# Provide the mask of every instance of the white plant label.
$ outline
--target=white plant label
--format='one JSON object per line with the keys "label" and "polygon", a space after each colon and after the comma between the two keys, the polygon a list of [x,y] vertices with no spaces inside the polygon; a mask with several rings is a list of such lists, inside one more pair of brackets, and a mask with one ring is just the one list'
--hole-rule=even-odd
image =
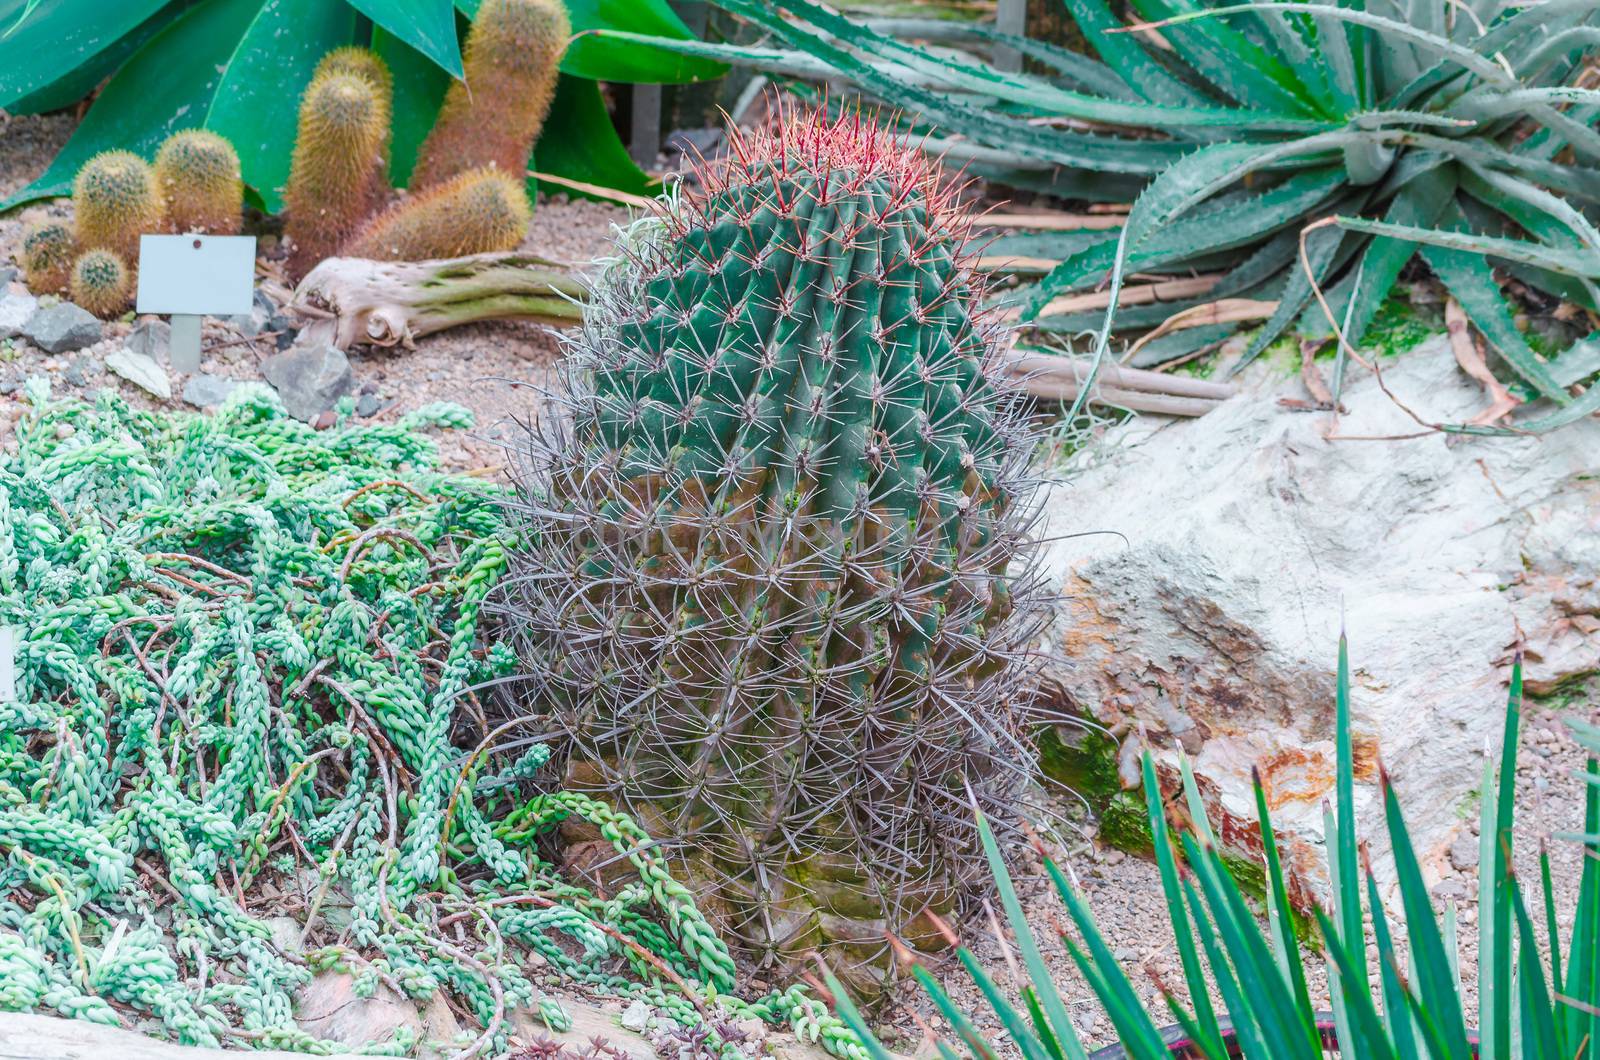
{"label": "white plant label", "polygon": [[195,372],[200,366],[200,318],[205,315],[248,314],[252,309],[256,244],[254,236],[189,235],[141,235],[136,306],[139,313],[172,314],[172,331],[169,359],[173,368],[183,372]]}

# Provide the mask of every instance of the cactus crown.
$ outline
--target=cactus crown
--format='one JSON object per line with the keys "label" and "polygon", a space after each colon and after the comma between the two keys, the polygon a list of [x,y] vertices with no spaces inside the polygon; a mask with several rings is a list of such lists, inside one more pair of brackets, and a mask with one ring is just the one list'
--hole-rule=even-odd
{"label": "cactus crown", "polygon": [[59,293],[65,290],[76,251],[75,241],[71,227],[65,222],[49,221],[32,227],[25,237],[23,247],[23,265],[29,285],[35,293]]}
{"label": "cactus crown", "polygon": [[132,152],[116,150],[97,154],[84,163],[75,180],[73,194],[76,240],[81,247],[110,249],[127,260],[137,259],[139,235],[160,230],[162,213],[154,174],[148,163]]}
{"label": "cactus crown", "polygon": [[200,231],[222,234],[236,234],[240,227],[242,184],[239,159],[232,145],[226,138],[207,130],[191,129],[175,133],[164,142],[157,154],[154,168],[165,209],[168,230],[178,233]]}
{"label": "cactus crown", "polygon": [[484,0],[474,20],[466,45],[464,65],[470,67],[491,63],[513,69],[542,72],[552,52],[559,56],[570,33],[569,17],[561,0]]}
{"label": "cactus crown", "polygon": [[72,299],[89,312],[102,317],[114,316],[126,309],[129,295],[129,277],[124,261],[115,253],[101,248],[85,252],[77,260],[72,271],[70,286]]}
{"label": "cactus crown", "polygon": [[351,45],[337,48],[327,53],[320,61],[313,75],[313,79],[336,75],[354,76],[368,83],[377,93],[380,99],[393,99],[392,76],[387,66],[376,53],[367,48]]}
{"label": "cactus crown", "polygon": [[1021,668],[1042,616],[1030,563],[1032,433],[986,369],[998,333],[977,308],[981,285],[964,263],[969,219],[923,158],[859,116],[793,118],[773,132],[735,138],[728,161],[702,170],[700,184],[633,229],[598,280],[570,358],[561,414],[532,429],[520,480],[532,542],[508,615],[518,621],[549,717],[570,736],[567,783],[619,800],[677,841],[729,932],[771,960],[790,960],[815,947],[846,956],[835,967],[887,966],[881,930],[909,931],[922,908],[947,911],[986,878],[967,791],[999,821],[1015,820],[1013,799],[1034,766],[1025,733],[1036,715]]}

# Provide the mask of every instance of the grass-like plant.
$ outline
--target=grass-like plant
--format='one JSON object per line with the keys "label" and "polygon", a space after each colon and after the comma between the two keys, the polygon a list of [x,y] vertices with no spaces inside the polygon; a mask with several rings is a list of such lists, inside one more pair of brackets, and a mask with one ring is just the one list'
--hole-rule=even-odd
{"label": "grass-like plant", "polygon": [[[978,27],[901,20],[876,26],[837,14],[813,0],[718,0],[719,5],[769,31],[786,49],[658,41],[659,47],[795,73],[848,78],[865,92],[901,110],[950,157],[1011,184],[1090,200],[1133,200],[1122,228],[1050,233],[1006,239],[1005,253],[1056,263],[1016,297],[1022,319],[1069,333],[1100,327],[1102,352],[1110,329],[1148,328],[1189,307],[1231,298],[1276,303],[1246,360],[1294,325],[1322,335],[1336,327],[1356,347],[1408,261],[1418,252],[1515,374],[1523,396],[1553,401],[1558,424],[1600,408],[1600,387],[1577,399],[1569,390],[1594,368],[1539,357],[1520,331],[1493,267],[1502,266],[1529,288],[1600,311],[1600,234],[1592,221],[1600,199],[1600,92],[1589,86],[1600,41],[1600,2],[1552,0],[1519,8],[1488,0],[1400,0],[1384,5],[1273,0],[1222,5],[1206,0],[1131,0],[1136,26],[1119,23],[1106,0],[1063,0],[1096,58]],[[1123,277],[1211,279],[1196,296],[1115,310]],[[935,44],[964,36],[1015,47],[1046,72],[1009,74]],[[1111,284],[1111,310],[1065,311],[1060,298]],[[1216,329],[1185,332],[1199,345]]]}
{"label": "grass-like plant", "polygon": [[[1183,767],[1183,787],[1194,830],[1179,833],[1168,823],[1153,759],[1144,755],[1143,776],[1156,858],[1190,1003],[1186,1005],[1163,983],[1169,1015],[1150,1013],[1099,930],[1084,898],[1059,867],[1046,858],[1045,868],[1070,917],[1061,939],[1115,1029],[1122,1050],[1092,1054],[1151,1060],[1173,1056],[1262,1060],[1318,1060],[1330,1054],[1363,1060],[1573,1060],[1591,1057],[1600,1040],[1600,770],[1592,756],[1588,764],[1583,867],[1574,924],[1564,946],[1559,932],[1548,854],[1539,852],[1540,883],[1530,888],[1512,868],[1513,804],[1522,689],[1520,660],[1512,673],[1498,777],[1492,759],[1485,764],[1480,831],[1477,1011],[1469,1011],[1460,980],[1453,908],[1438,918],[1394,790],[1380,770],[1385,821],[1393,852],[1400,907],[1386,908],[1356,830],[1347,651],[1341,641],[1337,683],[1335,802],[1326,824],[1332,908],[1315,910],[1316,932],[1325,957],[1332,1012],[1317,1011],[1260,778],[1255,784],[1267,883],[1265,927],[1220,855],[1191,774]],[[957,956],[991,1007],[1016,1052],[1026,1060],[1086,1060],[1088,1055],[1025,916],[988,824],[979,821],[986,851],[1028,977],[1017,999],[1008,998],[967,948]],[[974,1060],[1000,1056],[927,969],[913,965],[913,973]],[[841,1014],[867,1044],[875,1060],[891,1060],[842,989],[831,982]],[[1590,752],[1600,752],[1600,730],[1569,722]],[[1549,945],[1544,955],[1534,924],[1539,917]],[[1369,977],[1368,947],[1376,952],[1377,976]],[[942,1060],[957,1060],[953,1047],[939,1043]],[[1391,913],[1403,931],[1391,932]]]}

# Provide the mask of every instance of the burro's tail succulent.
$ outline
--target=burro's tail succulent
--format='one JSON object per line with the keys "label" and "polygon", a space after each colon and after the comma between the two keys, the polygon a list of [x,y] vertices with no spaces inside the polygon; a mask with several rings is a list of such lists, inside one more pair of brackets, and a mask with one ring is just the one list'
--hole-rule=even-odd
{"label": "burro's tail succulent", "polygon": [[169,232],[181,234],[195,232],[234,236],[240,231],[243,189],[239,159],[232,145],[226,138],[208,130],[190,129],[175,133],[163,143],[156,156],[154,172],[165,209],[166,228]]}
{"label": "burro's tail succulent", "polygon": [[76,177],[72,194],[76,243],[81,249],[103,249],[111,251],[127,262],[137,262],[141,234],[162,232],[162,211],[154,174],[150,165],[137,155],[129,151],[115,150],[98,153],[83,164]]}
{"label": "burro's tail succulent", "polygon": [[464,80],[451,83],[438,118],[422,147],[410,185],[413,190],[427,189],[472,169],[492,165],[520,179],[526,170],[532,148],[548,114],[556,87],[560,63],[571,33],[570,20],[562,0],[484,0],[476,15],[463,52]]}
{"label": "burro's tail succulent", "polygon": [[365,218],[382,206],[387,186],[387,157],[392,106],[387,78],[378,78],[368,69],[355,65],[345,50],[338,50],[315,73],[302,99],[290,175],[285,189],[286,233],[293,244],[288,269],[296,280],[346,242]]}
{"label": "burro's tail succulent", "polygon": [[618,258],[599,275],[552,410],[528,430],[517,480],[529,538],[503,606],[509,627],[521,629],[537,723],[566,737],[565,782],[617,801],[643,817],[699,881],[723,928],[766,962],[783,964],[818,949],[859,988],[873,989],[890,965],[885,930],[922,945],[936,944],[924,911],[957,911],[988,878],[972,816],[973,799],[998,823],[1018,820],[1015,801],[1036,767],[1027,733],[1038,717],[1027,653],[1045,612],[1035,570],[1036,481],[1030,469],[1035,438],[990,366],[1002,334],[978,307],[981,287],[965,251],[971,219],[925,159],[858,115],[793,117],[774,132],[734,137],[729,157],[624,235]]}

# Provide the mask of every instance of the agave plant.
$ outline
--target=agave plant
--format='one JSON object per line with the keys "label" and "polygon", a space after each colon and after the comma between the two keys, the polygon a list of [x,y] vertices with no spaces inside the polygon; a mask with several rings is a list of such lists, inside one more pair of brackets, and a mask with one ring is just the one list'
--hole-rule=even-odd
{"label": "agave plant", "polygon": [[[1338,1056],[1368,1060],[1569,1060],[1591,1056],[1600,1036],[1600,768],[1589,760],[1581,886],[1572,930],[1564,947],[1558,929],[1548,855],[1540,850],[1542,906],[1530,909],[1529,889],[1512,867],[1513,803],[1522,689],[1520,661],[1513,670],[1498,778],[1492,760],[1485,765],[1480,834],[1477,1007],[1472,1013],[1463,999],[1452,909],[1440,920],[1434,909],[1393,788],[1380,770],[1384,812],[1400,900],[1397,910],[1386,907],[1355,827],[1347,651],[1341,641],[1337,683],[1335,808],[1328,812],[1327,845],[1332,908],[1315,910],[1316,934],[1325,954],[1332,1011],[1320,1012],[1313,997],[1262,785],[1255,785],[1267,884],[1265,928],[1220,855],[1191,774],[1182,769],[1183,788],[1195,830],[1178,834],[1168,824],[1154,762],[1145,754],[1143,775],[1156,859],[1191,1006],[1160,982],[1174,1025],[1148,1011],[1096,925],[1087,903],[1060,868],[1046,858],[1045,868],[1075,928],[1062,941],[1114,1027],[1120,1044],[1093,1057],[1244,1057],[1261,1060]],[[979,820],[984,844],[1028,976],[1018,1001],[1009,1000],[967,948],[957,954],[1024,1060],[1084,1060],[1089,1056],[1031,932],[991,831]],[[925,967],[912,971],[975,1060],[999,1055]],[[844,992],[832,983],[840,1010],[878,1060],[890,1060]],[[1573,726],[1586,748],[1600,753],[1600,729]],[[1369,916],[1378,975],[1370,978],[1365,918]],[[1534,925],[1539,916],[1550,947],[1545,958]],[[941,1042],[940,1057],[955,1060],[955,1051]],[[1390,914],[1403,926],[1403,934],[1391,933]]]}
{"label": "agave plant", "polygon": [[[904,110],[938,150],[1011,184],[1087,199],[1135,199],[1123,227],[1011,237],[1004,252],[1054,262],[1042,279],[1015,294],[1019,317],[1061,331],[1121,329],[1150,327],[1187,308],[1231,298],[1276,303],[1245,357],[1251,359],[1293,324],[1358,344],[1403,268],[1418,251],[1514,373],[1525,397],[1542,397],[1560,406],[1550,426],[1594,411],[1600,396],[1575,399],[1569,387],[1593,372],[1593,364],[1543,360],[1520,333],[1492,265],[1499,264],[1532,289],[1600,311],[1600,236],[1590,218],[1600,201],[1599,93],[1592,88],[1600,6],[1595,0],[1554,0],[1519,8],[1493,0],[1401,0],[1385,6],[1272,0],[1223,6],[1191,0],[1131,0],[1142,26],[1121,26],[1105,0],[1063,0],[1099,60],[1034,41],[943,23],[866,23],[841,17],[811,0],[717,0],[789,46],[756,48],[658,40],[656,45],[683,53],[853,80],[862,90]],[[1037,75],[1006,74],[954,51],[909,41],[965,37],[1014,46],[1049,72]],[[1183,276],[1201,291],[1189,298],[1116,309],[1121,277],[1136,272],[1159,280]],[[1112,310],[1062,313],[1066,295],[1105,285],[1111,279]],[[1211,339],[1214,328],[1189,334],[1195,346]]]}

